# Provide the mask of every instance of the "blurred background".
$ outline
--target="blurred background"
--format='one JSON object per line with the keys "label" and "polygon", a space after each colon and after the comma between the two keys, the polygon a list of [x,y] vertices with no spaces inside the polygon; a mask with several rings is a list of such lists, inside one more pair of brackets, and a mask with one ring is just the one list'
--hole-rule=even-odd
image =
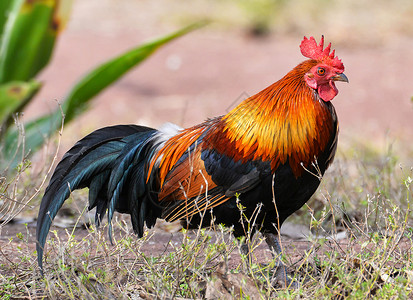
{"label": "blurred background", "polygon": [[261,0],[194,0],[189,2],[182,0],[86,0],[73,2],[71,17],[65,29],[61,34],[51,62],[39,77],[45,84],[40,93],[24,114],[27,120],[53,110],[77,80],[95,66],[141,43],[168,33],[196,21],[207,19],[212,23],[165,46],[147,60],[93,100],[90,111],[64,129],[61,151],[65,151],[79,138],[99,127],[123,123],[135,123],[158,127],[167,121],[183,126],[190,126],[211,117],[224,114],[239,102],[276,81],[304,59],[298,49],[303,36],[314,36],[318,41],[322,33],[343,61],[350,84],[337,84],[340,93],[333,101],[340,120],[340,148],[349,149],[355,144],[369,144],[379,148],[393,144],[407,161],[411,162],[413,130],[413,76],[413,1],[409,0],[357,0],[339,1],[315,0],[311,1]]}

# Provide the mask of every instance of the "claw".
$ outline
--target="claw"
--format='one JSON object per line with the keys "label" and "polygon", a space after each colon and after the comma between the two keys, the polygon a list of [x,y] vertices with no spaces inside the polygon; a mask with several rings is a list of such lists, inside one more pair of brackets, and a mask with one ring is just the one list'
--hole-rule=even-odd
{"label": "claw", "polygon": [[277,265],[276,269],[272,283],[273,286],[279,286],[285,288],[287,288],[298,289],[300,285],[299,284],[298,282],[294,280],[288,275],[287,271],[287,267],[283,264],[282,264],[278,266]]}
{"label": "claw", "polygon": [[279,241],[279,236],[275,234],[271,233],[263,233],[264,236],[273,256],[277,261],[276,272],[275,270],[273,285],[277,285],[281,286],[285,288],[291,288],[295,289],[299,287],[299,283],[291,279],[287,272],[287,268],[281,260],[281,247]]}

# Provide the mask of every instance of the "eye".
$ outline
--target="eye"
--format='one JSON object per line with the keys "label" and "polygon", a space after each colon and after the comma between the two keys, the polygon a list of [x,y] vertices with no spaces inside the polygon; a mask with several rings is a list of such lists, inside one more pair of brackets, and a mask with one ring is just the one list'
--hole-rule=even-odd
{"label": "eye", "polygon": [[325,68],[321,67],[320,66],[317,70],[317,74],[320,76],[324,76],[326,72]]}

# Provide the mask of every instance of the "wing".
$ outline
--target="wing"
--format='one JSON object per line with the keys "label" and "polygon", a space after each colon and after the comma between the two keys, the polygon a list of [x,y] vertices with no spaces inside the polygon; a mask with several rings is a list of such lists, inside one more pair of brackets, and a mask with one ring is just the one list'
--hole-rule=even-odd
{"label": "wing", "polygon": [[211,175],[212,180],[217,184],[222,187],[227,197],[232,197],[237,193],[239,194],[244,193],[254,188],[261,182],[263,178],[271,174],[271,167],[269,162],[264,162],[260,160],[246,161],[244,162],[240,160],[236,161],[235,159],[220,153],[215,149],[203,149],[201,158],[204,162],[207,173]]}
{"label": "wing", "polygon": [[184,218],[188,218],[197,213],[201,213],[208,209],[218,205],[223,202],[229,199],[223,191],[222,187],[218,185],[213,181],[211,175],[206,171],[205,162],[201,159],[202,153],[201,148],[191,147],[181,158],[173,168],[167,175],[158,197],[159,201],[166,207],[162,217],[169,221],[172,221]]}

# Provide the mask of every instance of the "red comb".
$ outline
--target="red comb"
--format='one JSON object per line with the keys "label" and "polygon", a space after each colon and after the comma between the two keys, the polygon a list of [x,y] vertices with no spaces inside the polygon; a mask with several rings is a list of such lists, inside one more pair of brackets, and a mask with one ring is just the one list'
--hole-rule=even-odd
{"label": "red comb", "polygon": [[302,55],[306,57],[311,59],[325,61],[329,63],[334,67],[343,71],[344,71],[344,66],[339,58],[335,56],[335,49],[330,54],[331,43],[323,50],[324,44],[324,36],[322,36],[318,46],[313,36],[309,40],[306,36],[301,43],[300,47]]}

